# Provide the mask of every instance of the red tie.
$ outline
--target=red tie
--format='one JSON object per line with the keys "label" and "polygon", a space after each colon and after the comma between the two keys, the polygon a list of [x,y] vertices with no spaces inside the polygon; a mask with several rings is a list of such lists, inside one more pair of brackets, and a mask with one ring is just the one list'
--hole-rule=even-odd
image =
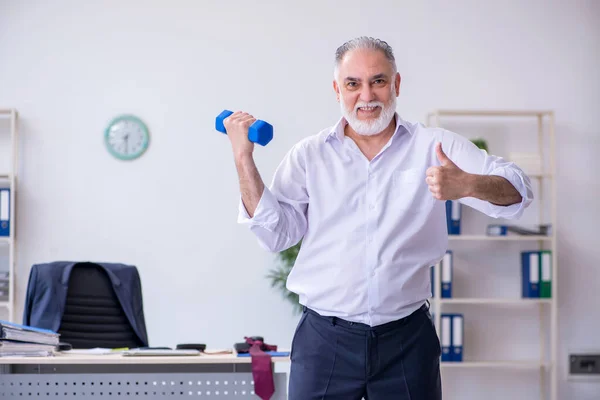
{"label": "red tie", "polygon": [[252,372],[254,381],[255,393],[263,400],[269,400],[275,391],[274,386],[272,367],[271,356],[263,351],[263,349],[269,351],[276,351],[278,346],[265,344],[263,341],[257,340],[253,340],[249,337],[245,337],[246,343],[250,344],[251,346],[249,350],[252,360]]}

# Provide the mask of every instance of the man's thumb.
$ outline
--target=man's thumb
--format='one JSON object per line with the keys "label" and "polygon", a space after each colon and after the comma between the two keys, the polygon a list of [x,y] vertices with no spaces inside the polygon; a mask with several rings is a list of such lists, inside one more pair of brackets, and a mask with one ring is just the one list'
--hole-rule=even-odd
{"label": "man's thumb", "polygon": [[450,164],[452,164],[452,162],[446,155],[443,151],[441,142],[437,142],[435,150],[436,150],[437,157],[443,167],[444,166]]}

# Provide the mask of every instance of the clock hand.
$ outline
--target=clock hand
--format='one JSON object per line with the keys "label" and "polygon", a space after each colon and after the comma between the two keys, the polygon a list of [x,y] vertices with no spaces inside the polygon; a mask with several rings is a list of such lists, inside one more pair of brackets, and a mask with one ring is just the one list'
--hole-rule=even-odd
{"label": "clock hand", "polygon": [[128,152],[128,141],[129,135],[127,134],[124,135],[125,145],[125,154],[129,153]]}

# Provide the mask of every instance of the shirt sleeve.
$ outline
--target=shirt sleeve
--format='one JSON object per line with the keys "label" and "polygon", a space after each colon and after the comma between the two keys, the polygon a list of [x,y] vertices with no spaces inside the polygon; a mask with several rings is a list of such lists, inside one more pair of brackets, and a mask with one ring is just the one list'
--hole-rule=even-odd
{"label": "shirt sleeve", "polygon": [[307,221],[308,195],[306,187],[306,172],[303,153],[301,144],[295,146],[289,151],[276,169],[271,185],[265,187],[253,216],[250,217],[240,196],[238,215],[238,223],[248,226],[257,238],[260,245],[265,249],[272,252],[282,251],[298,243],[305,234],[307,227]]}
{"label": "shirt sleeve", "polygon": [[515,164],[506,160],[501,157],[488,154],[485,150],[480,149],[468,139],[450,131],[444,130],[442,140],[442,148],[451,160],[460,168],[468,173],[493,176],[500,176],[506,179],[512,184],[522,197],[521,202],[507,206],[496,205],[473,197],[465,197],[458,201],[473,208],[491,217],[510,219],[519,219],[533,200],[533,193],[530,178]]}

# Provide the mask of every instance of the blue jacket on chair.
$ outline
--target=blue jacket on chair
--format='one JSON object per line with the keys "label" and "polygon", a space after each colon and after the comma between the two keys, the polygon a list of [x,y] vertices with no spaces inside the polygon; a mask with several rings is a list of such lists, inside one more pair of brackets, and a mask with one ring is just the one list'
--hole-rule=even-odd
{"label": "blue jacket on chair", "polygon": [[[51,263],[37,264],[33,265],[30,273],[24,309],[23,324],[55,331],[59,329],[64,311],[71,271],[79,262],[60,261]],[[135,266],[113,263],[94,263],[105,271],[109,277],[116,295],[130,324],[144,346],[148,346],[148,338],[145,324],[140,277]]]}

